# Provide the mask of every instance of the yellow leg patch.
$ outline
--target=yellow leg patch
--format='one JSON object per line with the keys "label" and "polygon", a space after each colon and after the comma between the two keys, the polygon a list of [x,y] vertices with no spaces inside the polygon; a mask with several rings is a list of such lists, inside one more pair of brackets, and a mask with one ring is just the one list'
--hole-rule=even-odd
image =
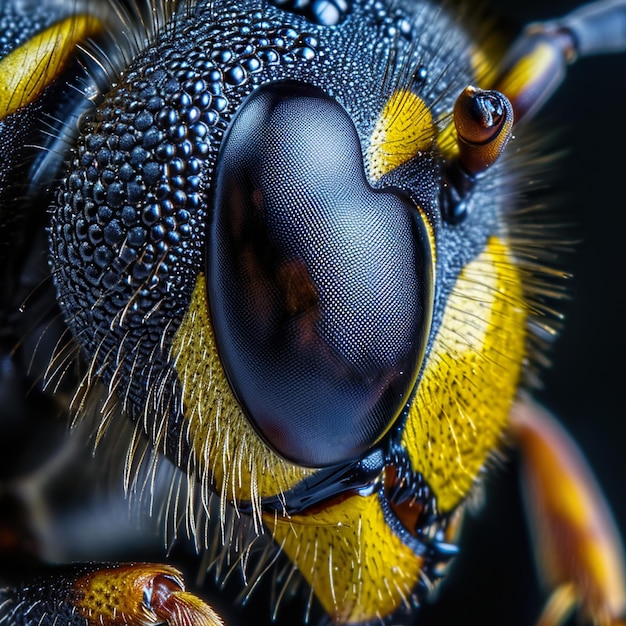
{"label": "yellow leg patch", "polygon": [[145,626],[161,624],[172,626],[221,626],[222,622],[212,609],[197,597],[185,590],[181,573],[173,567],[165,565],[128,563],[96,570],[79,578],[73,585],[74,604],[81,615],[91,624],[102,626]]}

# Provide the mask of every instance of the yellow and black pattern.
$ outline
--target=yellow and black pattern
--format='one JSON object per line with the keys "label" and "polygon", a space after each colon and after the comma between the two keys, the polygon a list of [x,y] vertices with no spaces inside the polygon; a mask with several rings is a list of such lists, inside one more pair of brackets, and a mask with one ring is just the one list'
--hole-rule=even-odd
{"label": "yellow and black pattern", "polygon": [[0,225],[0,258],[2,269],[2,309],[7,310],[15,289],[15,275],[19,275],[20,269],[16,260],[28,245],[26,236],[22,235],[25,224],[39,219],[37,210],[33,209],[41,200],[37,197],[47,185],[47,180],[38,181],[37,167],[30,169],[34,162],[45,161],[38,167],[49,175],[54,175],[53,167],[44,163],[55,158],[44,159],[41,153],[45,132],[61,134],[59,118],[72,119],[80,106],[84,107],[84,97],[66,92],[66,81],[80,70],[75,57],[78,44],[98,35],[103,27],[97,16],[88,14],[60,4],[37,10],[21,8],[13,3],[4,3],[0,15],[0,77],[0,143],[5,161],[0,171],[1,220]]}
{"label": "yellow and black pattern", "polygon": [[[96,443],[116,435],[123,419],[133,425],[115,462],[125,466],[125,481],[163,506],[176,535],[184,527],[218,573],[242,570],[244,597],[273,573],[274,606],[299,585],[308,616],[343,624],[410,622],[437,588],[453,559],[466,506],[481,496],[484,476],[515,436],[530,459],[537,444],[523,442],[525,423],[511,422],[511,411],[543,362],[542,348],[556,332],[562,274],[546,249],[558,244],[521,195],[536,166],[524,123],[553,92],[567,63],[589,52],[576,36],[577,21],[531,29],[512,48],[510,35],[452,3],[321,0],[312,3],[271,0],[112,0],[100,3],[44,1],[39,9],[16,0],[0,4],[0,146],[0,230],[2,354],[10,369],[1,390],[21,375],[78,423],[95,419]],[[26,583],[0,587],[0,625],[67,624],[220,624],[212,609],[185,589],[181,574],[171,566],[114,563],[54,569]],[[564,598],[604,624],[621,624],[621,558],[615,557],[611,604],[570,585],[567,569],[553,584]],[[0,515],[0,540],[21,555],[21,539]],[[160,484],[160,454],[174,465],[169,486]],[[537,473],[556,472],[557,461],[541,452]],[[596,5],[588,22],[599,29],[611,20]],[[578,538],[574,544],[593,550],[601,543]],[[586,502],[586,477],[575,503]],[[607,532],[606,552],[620,541]],[[598,573],[610,559],[597,559]]]}

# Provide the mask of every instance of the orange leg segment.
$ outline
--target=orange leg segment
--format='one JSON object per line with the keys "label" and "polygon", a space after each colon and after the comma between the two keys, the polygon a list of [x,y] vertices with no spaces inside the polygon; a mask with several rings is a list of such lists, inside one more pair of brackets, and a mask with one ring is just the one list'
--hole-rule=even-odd
{"label": "orange leg segment", "polygon": [[18,624],[45,626],[57,626],[62,623],[71,626],[223,626],[223,622],[209,606],[196,596],[186,591],[181,573],[168,565],[141,563],[118,563],[112,564],[91,564],[51,567],[49,572],[25,586],[0,588],[0,624],[11,626]]}
{"label": "orange leg segment", "polygon": [[598,626],[616,626],[624,624],[626,612],[626,579],[622,544],[609,508],[589,468],[576,444],[560,425],[544,409],[526,399],[513,407],[511,418],[511,431],[521,451],[523,462],[523,484],[528,515],[534,541],[537,565],[547,587],[553,590],[537,626],[559,626],[576,606],[582,618]]}

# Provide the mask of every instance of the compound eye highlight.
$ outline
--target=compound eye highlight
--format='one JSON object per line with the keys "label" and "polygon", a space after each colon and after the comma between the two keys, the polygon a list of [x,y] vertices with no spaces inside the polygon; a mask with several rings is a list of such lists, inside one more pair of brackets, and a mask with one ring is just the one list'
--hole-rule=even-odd
{"label": "compound eye highlight", "polygon": [[430,326],[433,294],[431,246],[421,213],[409,199],[395,189],[375,190],[367,183],[359,137],[347,112],[333,99],[317,88],[291,81],[261,87],[243,103],[224,140],[217,166],[213,216],[209,231],[207,265],[209,305],[219,352],[231,386],[248,417],[266,442],[285,457],[301,465],[319,467],[339,463],[364,453],[387,432],[404,409],[416,381]]}

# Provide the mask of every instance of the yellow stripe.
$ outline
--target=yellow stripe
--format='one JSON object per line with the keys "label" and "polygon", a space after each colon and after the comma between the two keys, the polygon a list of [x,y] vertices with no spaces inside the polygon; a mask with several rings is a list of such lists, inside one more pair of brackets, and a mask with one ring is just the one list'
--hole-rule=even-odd
{"label": "yellow stripe", "polygon": [[559,49],[547,43],[539,43],[530,53],[520,58],[516,65],[505,75],[498,85],[498,89],[512,101],[517,100],[525,92],[530,91],[534,83],[541,83],[546,81],[546,77],[552,77],[555,73],[551,68],[560,62]]}
{"label": "yellow stripe", "polygon": [[96,18],[86,15],[75,15],[59,22],[33,37],[21,46],[10,53],[0,61],[0,120],[36,100],[47,86],[59,75],[64,66],[74,53],[78,43],[95,34],[101,30],[101,24]]}
{"label": "yellow stripe", "polygon": [[507,423],[510,407],[518,386],[522,363],[525,356],[526,312],[519,273],[502,241],[493,237],[482,254],[464,268],[448,300],[441,327],[435,340],[414,401],[411,407],[402,441],[408,452],[415,470],[423,475],[437,497],[439,511],[451,511],[469,492],[490,453],[497,449],[502,432]]}

